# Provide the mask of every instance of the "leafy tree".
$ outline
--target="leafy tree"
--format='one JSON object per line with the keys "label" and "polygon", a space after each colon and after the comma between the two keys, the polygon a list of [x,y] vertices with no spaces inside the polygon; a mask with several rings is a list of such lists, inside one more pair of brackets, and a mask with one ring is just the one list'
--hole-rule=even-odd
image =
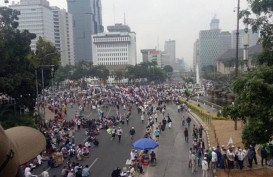
{"label": "leafy tree", "polygon": [[[244,10],[240,12],[241,17],[244,17],[243,21],[247,24],[250,24],[253,32],[258,32],[260,33],[260,37],[259,42],[262,44],[264,51],[259,57],[258,60],[259,64],[264,64],[268,66],[272,66],[273,64],[273,26],[272,11],[273,13],[272,5],[273,7],[272,1],[266,0],[248,0],[249,3],[251,7],[251,11],[249,10]],[[255,18],[251,18],[251,16],[255,16]]]}
{"label": "leafy tree", "polygon": [[160,68],[152,68],[149,70],[149,74],[147,75],[146,76],[148,80],[149,81],[153,81],[162,82],[166,80],[166,73]]}
{"label": "leafy tree", "polygon": [[60,66],[56,72],[55,71],[55,76],[54,80],[58,83],[63,81],[67,79],[71,79],[71,77],[74,67],[70,65],[65,65],[67,66]]}
{"label": "leafy tree", "polygon": [[[245,144],[262,144],[268,142],[272,138],[273,134],[273,99],[273,67],[261,67],[253,72],[245,74],[239,77],[233,84],[233,89],[236,98],[234,106],[227,111],[231,118],[242,119],[248,122],[245,129],[244,129],[242,138]],[[250,140],[250,135],[252,137]]]}
{"label": "leafy tree", "polygon": [[0,52],[1,63],[0,68],[0,93],[6,94],[15,99],[17,104],[23,105],[27,107],[32,111],[34,107],[36,95],[35,90],[35,70],[30,60],[31,56],[30,44],[32,39],[36,38],[35,34],[32,34],[27,31],[20,32],[17,28],[17,24],[14,20],[18,20],[17,16],[18,12],[14,10],[3,7],[0,10]]}
{"label": "leafy tree", "polygon": [[50,82],[53,78],[56,71],[59,68],[60,64],[60,56],[59,52],[56,48],[51,42],[47,41],[40,37],[39,38],[36,44],[36,49],[35,54],[33,54],[31,59],[30,60],[33,64],[37,70],[38,77],[40,85],[41,85],[42,81],[42,73],[43,75],[44,86],[45,88],[50,85],[51,82]]}
{"label": "leafy tree", "polygon": [[[244,144],[263,144],[272,139],[273,133],[273,103],[272,99],[273,95],[273,42],[273,33],[272,14],[273,10],[271,1],[263,0],[248,0],[251,7],[251,11],[245,10],[241,11],[241,16],[244,16],[244,23],[251,25],[254,32],[260,32],[260,38],[259,42],[262,44],[264,51],[258,58],[259,65],[257,70],[242,75],[233,82],[233,90],[236,98],[234,106],[225,107],[225,114],[236,120],[238,119],[242,119],[248,123],[243,130],[242,139]],[[254,14],[256,18],[250,18],[251,14]]]}
{"label": "leafy tree", "polygon": [[124,78],[124,72],[120,70],[116,70],[118,71],[114,71],[115,80],[118,81],[119,84],[120,81],[121,80]]}
{"label": "leafy tree", "polygon": [[16,29],[18,26],[18,22],[15,20],[18,20],[18,16],[20,13],[19,11],[13,10],[9,8],[5,7],[0,7],[0,15],[1,13],[0,20],[0,27],[3,31],[3,29],[13,28],[11,29]]}
{"label": "leafy tree", "polygon": [[173,70],[172,66],[168,65],[165,65],[163,69],[166,73],[172,73],[173,71]]}
{"label": "leafy tree", "polygon": [[30,113],[34,110],[36,94],[35,83],[35,67],[31,61],[33,54],[30,48],[31,40],[37,36],[34,34],[32,34],[27,31],[20,32],[17,28],[18,24],[17,20],[19,12],[5,7],[0,7],[0,56],[1,60],[0,71],[0,93],[5,94],[9,96],[15,100],[14,105],[0,105],[0,121],[2,125],[6,128],[18,125],[28,125],[33,126],[34,122],[31,116],[26,114],[26,115],[19,114],[18,107],[25,107],[29,109]]}
{"label": "leafy tree", "polygon": [[105,83],[106,83],[106,82],[108,78],[110,73],[108,69],[104,66],[103,65],[99,65],[94,67],[94,71],[95,75],[94,76],[98,78]]}

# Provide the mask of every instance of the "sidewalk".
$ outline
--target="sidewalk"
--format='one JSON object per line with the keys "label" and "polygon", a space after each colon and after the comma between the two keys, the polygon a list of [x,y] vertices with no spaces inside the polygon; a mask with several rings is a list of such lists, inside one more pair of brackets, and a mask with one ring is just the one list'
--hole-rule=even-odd
{"label": "sidewalk", "polygon": [[[243,127],[238,121],[238,129],[236,132],[234,129],[234,121],[230,120],[213,120],[209,123],[203,121],[199,116],[192,112],[190,114],[197,119],[199,123],[204,126],[208,139],[208,147],[212,147],[217,145],[219,143],[221,146],[222,144],[226,146],[228,141],[229,137],[232,137],[233,141],[234,146],[243,146],[241,140],[241,132]],[[233,177],[269,177],[273,176],[273,169],[270,167],[263,167],[259,165],[254,165],[254,168],[250,169],[247,167],[242,170],[234,169],[231,170],[229,174],[227,170],[217,169],[217,177],[228,177],[226,176]],[[259,156],[258,155],[258,164],[260,160]],[[197,102],[194,104],[198,104]]]}
{"label": "sidewalk", "polygon": [[273,169],[271,168],[266,167],[262,168],[251,169],[239,170],[231,170],[229,175],[228,172],[229,171],[219,170],[217,172],[217,177],[228,177],[226,176],[233,177],[272,177],[273,175]]}

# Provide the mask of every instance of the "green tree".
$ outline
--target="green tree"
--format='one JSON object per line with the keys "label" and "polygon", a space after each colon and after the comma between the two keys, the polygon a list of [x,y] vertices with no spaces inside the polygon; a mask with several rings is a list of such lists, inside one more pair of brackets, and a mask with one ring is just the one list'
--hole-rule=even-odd
{"label": "green tree", "polygon": [[[32,56],[31,61],[37,70],[38,77],[40,88],[42,83],[43,82],[45,82],[44,83],[44,87],[50,86],[51,82],[54,77],[55,73],[58,69],[60,65],[60,53],[52,43],[43,39],[40,36],[36,44],[36,50],[34,54]],[[43,81],[42,81],[42,73],[43,75]]]}
{"label": "green tree", "polygon": [[[243,19],[244,23],[249,24],[251,25],[252,29],[253,32],[257,32],[261,34],[260,35],[259,42],[262,44],[264,51],[258,58],[258,61],[260,65],[264,64],[268,66],[272,66],[273,64],[273,33],[273,21],[272,17],[273,9],[272,7],[273,5],[272,1],[268,0],[248,0],[249,4],[250,4],[251,10],[242,10],[240,14]],[[256,18],[251,18],[253,16]]]}
{"label": "green tree", "polygon": [[65,65],[67,66],[60,66],[56,72],[55,71],[55,76],[54,80],[58,83],[59,83],[66,80],[67,79],[71,79],[71,75],[74,68],[74,67],[70,65]]}
{"label": "green tree", "polygon": [[108,78],[110,73],[108,69],[104,66],[103,65],[99,65],[94,67],[94,71],[95,75],[94,76],[98,78],[105,83],[106,83],[106,82]]}
{"label": "green tree", "polygon": [[1,60],[0,71],[0,93],[6,94],[10,96],[16,100],[16,102],[26,106],[33,111],[35,100],[35,71],[33,66],[29,59],[31,55],[30,44],[32,39],[36,38],[35,34],[32,34],[27,31],[20,32],[17,28],[16,22],[13,21],[17,19],[15,15],[19,12],[3,7],[0,10],[0,25],[1,23],[0,32],[0,56]]}
{"label": "green tree", "polygon": [[117,80],[119,84],[120,81],[121,80],[124,78],[124,72],[121,70],[118,70],[114,71],[114,75],[116,82]]}
{"label": "green tree", "polygon": [[[250,4],[251,10],[243,10],[240,15],[245,18],[243,23],[250,24],[254,32],[260,32],[260,38],[259,42],[262,44],[264,51],[258,58],[258,68],[254,71],[243,74],[233,82],[233,91],[235,94],[235,102],[233,106],[226,107],[224,111],[225,115],[229,115],[233,120],[242,119],[247,123],[243,131],[242,138],[244,144],[263,144],[272,139],[273,133],[273,100],[272,102],[273,94],[273,39],[273,35],[272,12],[273,12],[272,5],[272,1],[262,0],[247,0]],[[250,18],[252,13],[256,18]]]}
{"label": "green tree", "polygon": [[231,118],[242,119],[248,122],[243,132],[243,136],[242,136],[244,144],[262,144],[267,142],[272,139],[273,133],[273,99],[273,67],[267,67],[261,67],[253,72],[245,74],[236,79],[233,85],[233,89],[236,98],[234,106],[225,109],[231,109],[227,111]]}
{"label": "green tree", "polygon": [[[20,32],[17,28],[18,24],[15,20],[19,20],[17,16],[20,12],[4,7],[0,7],[0,56],[1,60],[0,71],[0,93],[5,94],[9,96],[15,100],[15,104],[12,106],[6,106],[0,105],[0,120],[5,128],[16,125],[29,125],[30,122],[33,125],[32,120],[27,114],[27,116],[31,122],[24,121],[23,115],[19,114],[18,107],[24,107],[28,108],[31,112],[34,110],[36,94],[35,83],[35,67],[31,61],[32,55],[30,47],[31,41],[37,36],[34,34],[32,34],[27,31]],[[7,122],[14,122],[12,124]]]}
{"label": "green tree", "polygon": [[165,65],[163,69],[166,73],[172,73],[173,71],[173,70],[172,66],[168,65]]}

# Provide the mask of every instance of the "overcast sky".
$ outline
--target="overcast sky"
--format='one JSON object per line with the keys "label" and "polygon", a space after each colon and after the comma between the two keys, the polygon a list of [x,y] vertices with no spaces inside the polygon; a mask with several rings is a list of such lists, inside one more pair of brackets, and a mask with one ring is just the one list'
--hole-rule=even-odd
{"label": "overcast sky", "polygon": [[[101,0],[102,2],[103,25],[106,26],[124,22],[124,14],[126,14],[126,22],[137,35],[137,42],[138,58],[141,58],[140,49],[150,48],[154,48],[159,45],[159,50],[164,50],[164,41],[171,39],[176,41],[176,57],[180,58],[184,57],[186,62],[192,66],[193,48],[194,41],[198,38],[199,31],[209,29],[209,23],[215,14],[220,20],[220,29],[223,31],[231,31],[236,29],[236,11],[234,12],[237,6],[238,0]],[[67,5],[66,0],[49,0],[51,6],[56,6],[67,9]],[[247,6],[246,0],[241,0],[241,8],[245,8]],[[2,5],[4,0],[0,0]],[[242,23],[241,26],[243,28]]]}

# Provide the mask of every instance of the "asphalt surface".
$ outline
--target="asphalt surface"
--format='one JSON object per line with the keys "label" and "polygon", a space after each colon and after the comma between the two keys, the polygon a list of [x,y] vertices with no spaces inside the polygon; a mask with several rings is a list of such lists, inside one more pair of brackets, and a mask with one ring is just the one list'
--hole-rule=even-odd
{"label": "asphalt surface", "polygon": [[[191,135],[192,131],[192,124],[189,129],[189,143],[185,143],[183,133],[185,127],[182,126],[182,116],[187,117],[188,115],[186,112],[182,113],[177,113],[177,105],[171,104],[167,106],[166,113],[169,113],[172,120],[173,121],[171,130],[167,128],[160,136],[159,147],[155,150],[157,158],[157,165],[154,167],[149,166],[144,168],[145,174],[139,176],[152,177],[180,177],[201,176],[201,169],[197,167],[197,172],[194,174],[191,173],[191,169],[188,168],[189,157],[188,153],[192,143]],[[123,133],[120,144],[117,140],[110,141],[111,136],[104,129],[100,131],[100,135],[97,137],[100,143],[98,147],[92,148],[90,157],[83,161],[78,161],[74,158],[70,160],[80,163],[82,165],[91,165],[91,177],[110,177],[113,169],[117,167],[122,168],[125,164],[126,160],[130,158],[131,145],[132,143],[129,135],[129,131],[132,126],[135,127],[136,131],[135,140],[142,138],[145,132],[145,128],[147,124],[147,119],[143,125],[140,119],[140,114],[138,114],[135,105],[133,108],[128,127],[126,124],[117,126],[123,128]],[[86,137],[83,129],[75,131],[75,137],[76,145],[84,141]],[[61,170],[64,166],[52,169],[49,169],[50,176],[60,176]],[[65,119],[73,119],[77,109],[75,105],[73,109],[68,108],[68,115]],[[92,118],[98,118],[97,112],[92,112],[86,109],[84,113],[85,117]],[[115,115],[116,109],[112,108],[108,111],[104,111],[106,115]],[[37,175],[41,173],[43,167],[39,167],[32,172]],[[159,114],[158,118],[161,122],[163,116]],[[47,168],[46,161],[43,166]],[[63,165],[66,165],[66,159]],[[194,120],[192,123],[197,124]],[[123,113],[125,111],[119,110]]]}

